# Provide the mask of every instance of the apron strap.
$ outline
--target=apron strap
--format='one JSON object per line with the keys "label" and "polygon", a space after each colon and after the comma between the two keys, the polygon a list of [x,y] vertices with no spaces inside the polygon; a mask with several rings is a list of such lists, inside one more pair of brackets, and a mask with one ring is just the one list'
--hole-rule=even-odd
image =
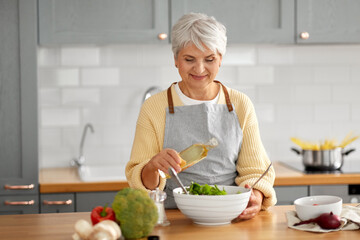
{"label": "apron strap", "polygon": [[177,83],[178,82],[174,82],[174,84],[173,82],[167,90],[168,104],[169,108],[169,112],[170,114],[174,114],[174,106],[172,97],[171,88],[172,85]]}
{"label": "apron strap", "polygon": [[[169,108],[169,112],[170,114],[174,114],[174,106],[172,97],[171,88],[172,85],[177,83],[178,82],[173,82],[167,90],[168,104]],[[227,107],[230,113],[233,109],[228,92],[226,88],[220,81],[214,80],[214,82],[219,83],[221,85],[224,92]]]}
{"label": "apron strap", "polygon": [[219,83],[221,85],[224,92],[226,102],[229,112],[233,111],[233,107],[231,102],[230,99],[228,92],[226,88],[220,81],[214,80],[214,82]]}

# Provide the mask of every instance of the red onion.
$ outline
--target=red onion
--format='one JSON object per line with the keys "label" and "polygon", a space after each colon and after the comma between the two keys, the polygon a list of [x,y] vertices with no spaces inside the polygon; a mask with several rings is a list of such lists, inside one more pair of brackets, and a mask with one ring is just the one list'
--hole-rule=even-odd
{"label": "red onion", "polygon": [[312,219],[311,219],[294,224],[294,226],[303,225],[301,224],[317,223],[321,228],[326,229],[335,229],[340,227],[341,223],[339,216],[336,215],[331,212],[329,213],[324,213],[319,216],[319,217]]}

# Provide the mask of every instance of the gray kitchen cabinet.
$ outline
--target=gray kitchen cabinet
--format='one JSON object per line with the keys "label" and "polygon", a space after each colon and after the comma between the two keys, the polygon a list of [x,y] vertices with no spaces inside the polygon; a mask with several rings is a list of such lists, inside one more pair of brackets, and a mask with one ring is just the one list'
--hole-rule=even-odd
{"label": "gray kitchen cabinet", "polygon": [[278,200],[276,205],[293,205],[294,201],[298,198],[305,197],[309,195],[309,186],[304,186],[280,186],[274,187],[276,193],[277,199]]}
{"label": "gray kitchen cabinet", "polygon": [[123,43],[169,43],[168,38],[161,39],[162,34],[168,35],[169,28],[168,13],[168,0],[65,0],[39,0],[39,30],[40,28],[39,41],[40,45],[65,44],[100,44]]}
{"label": "gray kitchen cabinet", "polygon": [[[359,203],[360,201],[360,185],[313,185],[311,186],[310,187],[310,196],[321,195],[331,195],[340,197],[343,199],[343,203]],[[358,191],[351,191],[355,189]]]}
{"label": "gray kitchen cabinet", "polygon": [[51,213],[70,212],[75,212],[75,194],[73,193],[57,193],[53,194],[40,194],[40,213]]}
{"label": "gray kitchen cabinet", "polygon": [[294,35],[293,37],[295,22],[295,5],[293,0],[250,1],[248,0],[187,0],[171,0],[171,20],[172,26],[184,13],[195,12],[201,12],[213,16],[218,20],[224,24],[227,29],[228,43],[294,43]]}
{"label": "gray kitchen cabinet", "polygon": [[37,130],[37,60],[37,7],[36,0],[0,0],[0,120],[0,214],[17,213],[38,213],[38,143],[37,139],[38,135]]}
{"label": "gray kitchen cabinet", "polygon": [[320,43],[360,43],[360,1],[356,0],[298,0],[296,3],[297,18],[296,25],[296,42],[301,44]]}
{"label": "gray kitchen cabinet", "polygon": [[91,211],[94,207],[99,206],[103,206],[107,203],[110,207],[112,203],[117,192],[118,191],[110,191],[108,192],[81,192],[75,193],[76,197],[76,211],[79,212],[87,212]]}

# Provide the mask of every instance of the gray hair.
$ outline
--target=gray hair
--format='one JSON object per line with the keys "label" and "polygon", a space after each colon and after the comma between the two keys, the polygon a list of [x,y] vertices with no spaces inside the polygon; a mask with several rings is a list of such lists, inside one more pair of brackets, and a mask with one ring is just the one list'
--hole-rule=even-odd
{"label": "gray hair", "polygon": [[205,51],[203,44],[211,50],[217,52],[223,56],[225,54],[227,41],[226,30],[225,26],[219,22],[213,17],[200,13],[190,13],[181,17],[175,25],[173,26],[171,34],[172,46],[172,50],[176,58],[179,52],[179,51],[189,43],[193,43],[196,47],[202,51]]}

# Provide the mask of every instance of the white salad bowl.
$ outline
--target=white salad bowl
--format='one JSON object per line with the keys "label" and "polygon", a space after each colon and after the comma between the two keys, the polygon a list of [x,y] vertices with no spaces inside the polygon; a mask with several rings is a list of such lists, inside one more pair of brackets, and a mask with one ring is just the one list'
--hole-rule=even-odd
{"label": "white salad bowl", "polygon": [[184,215],[193,220],[194,223],[204,225],[222,225],[231,223],[231,221],[242,213],[247,206],[251,194],[251,190],[243,187],[235,186],[226,186],[218,185],[218,189],[227,191],[227,195],[197,195],[185,194],[181,188],[177,188],[173,190],[174,198],[178,208]]}
{"label": "white salad bowl", "polygon": [[336,196],[322,195],[316,196],[303,197],[295,200],[294,203],[297,215],[303,221],[315,218],[324,213],[328,213],[333,212],[334,215],[340,216],[342,209],[342,198]]}

